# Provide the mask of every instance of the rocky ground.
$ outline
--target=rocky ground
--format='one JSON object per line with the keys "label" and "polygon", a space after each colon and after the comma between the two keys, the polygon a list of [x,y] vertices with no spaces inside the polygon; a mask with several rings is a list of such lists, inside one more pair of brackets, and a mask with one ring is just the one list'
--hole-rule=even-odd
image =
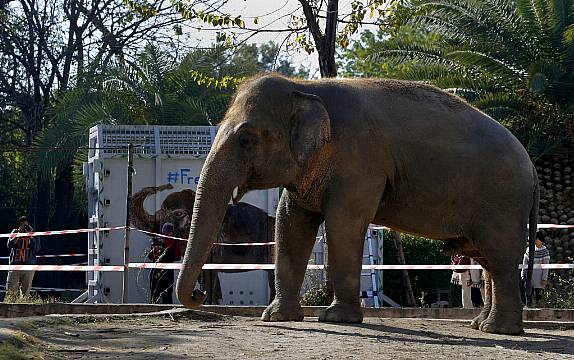
{"label": "rocky ground", "polygon": [[175,310],[154,315],[96,316],[49,316],[28,320],[0,319],[0,337],[10,331],[19,340],[14,343],[22,356],[50,359],[287,359],[464,359],[472,358],[491,359],[574,359],[574,324],[545,325],[528,323],[525,336],[490,335],[470,329],[466,322],[441,320],[368,318],[362,325],[342,325],[318,323],[316,318],[307,318],[304,322],[264,323],[254,318],[224,316],[201,312]]}

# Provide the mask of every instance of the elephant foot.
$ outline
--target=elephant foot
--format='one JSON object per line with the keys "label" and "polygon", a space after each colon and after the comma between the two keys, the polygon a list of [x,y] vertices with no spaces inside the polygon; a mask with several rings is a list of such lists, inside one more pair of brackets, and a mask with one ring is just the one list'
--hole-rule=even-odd
{"label": "elephant foot", "polygon": [[328,307],[320,312],[319,321],[324,322],[351,323],[362,323],[363,319],[363,314],[361,308],[357,303],[357,305],[343,304],[333,304]]}
{"label": "elephant foot", "polygon": [[521,321],[509,321],[511,320],[497,318],[491,315],[488,318],[481,322],[479,327],[481,331],[489,333],[501,334],[514,335],[519,335],[524,334],[523,326]]}
{"label": "elephant foot", "polygon": [[299,302],[292,302],[278,301],[276,298],[264,311],[261,318],[262,321],[272,322],[285,321],[302,321],[304,317],[303,310]]}
{"label": "elephant foot", "polygon": [[483,309],[479,315],[472,319],[471,323],[470,325],[472,329],[479,330],[480,328],[480,324],[489,317],[490,309]]}

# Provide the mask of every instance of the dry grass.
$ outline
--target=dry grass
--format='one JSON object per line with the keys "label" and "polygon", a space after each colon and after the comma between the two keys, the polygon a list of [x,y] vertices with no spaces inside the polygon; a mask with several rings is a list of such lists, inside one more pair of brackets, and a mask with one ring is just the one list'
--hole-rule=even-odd
{"label": "dry grass", "polygon": [[43,358],[37,348],[37,343],[34,338],[21,332],[12,332],[0,342],[0,360],[34,360]]}
{"label": "dry grass", "polygon": [[41,304],[54,303],[59,301],[54,297],[43,298],[36,294],[31,294],[27,296],[20,296],[13,293],[7,293],[4,299],[4,303],[13,303],[18,304],[22,303],[35,304]]}

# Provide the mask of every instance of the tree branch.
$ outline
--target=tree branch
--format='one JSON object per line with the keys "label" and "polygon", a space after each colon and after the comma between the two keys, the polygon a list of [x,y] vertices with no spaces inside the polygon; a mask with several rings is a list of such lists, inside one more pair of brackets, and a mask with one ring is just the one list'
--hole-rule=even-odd
{"label": "tree branch", "polygon": [[310,32],[314,39],[315,44],[319,53],[322,51],[323,41],[323,35],[319,27],[316,16],[311,6],[307,0],[299,0],[300,4],[301,3],[305,18]]}

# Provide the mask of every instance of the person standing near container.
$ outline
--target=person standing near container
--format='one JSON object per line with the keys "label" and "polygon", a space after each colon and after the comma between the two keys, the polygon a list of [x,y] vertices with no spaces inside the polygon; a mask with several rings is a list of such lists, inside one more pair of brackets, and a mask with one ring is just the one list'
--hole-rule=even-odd
{"label": "person standing near container", "polygon": [[[528,299],[527,304],[534,306],[538,304],[542,298],[547,282],[549,269],[533,268],[532,273],[532,293],[530,298],[526,299],[526,293],[528,292],[526,288],[526,278],[529,256],[529,250],[527,247],[523,259],[523,268],[521,272],[522,285],[523,289],[522,294],[523,302]],[[541,264],[550,264],[550,255],[549,251],[540,239],[540,234],[538,234],[535,241],[534,265]]]}
{"label": "person standing near container", "polygon": [[[482,306],[483,304],[484,281],[482,278],[482,271],[479,269],[472,269],[468,270],[458,269],[453,271],[451,279],[451,283],[461,286],[462,296],[462,308],[477,308]],[[474,259],[464,256],[456,255],[451,258],[451,265],[479,265]]]}
{"label": "person standing near container", "polygon": [[[8,239],[8,247],[10,248],[9,265],[36,265],[36,256],[40,249],[40,240],[30,236],[24,236],[22,237],[14,237]],[[8,272],[7,282],[6,284],[7,294],[6,298],[25,297],[29,296],[35,271],[12,270]],[[19,224],[18,228],[13,230],[12,233],[24,233],[33,232],[33,228],[29,225],[29,220],[25,215],[19,218]]]}
{"label": "person standing near container", "polygon": [[[176,240],[168,237],[173,237],[174,233],[174,227],[172,223],[164,223],[161,231],[163,235],[168,236],[163,238],[155,237],[151,239],[151,249],[148,254],[148,258],[153,261],[159,263],[172,263],[181,260],[181,251],[179,245]],[[150,283],[151,303],[172,304],[172,297],[174,281],[174,270],[170,269],[152,269],[150,273]]]}

